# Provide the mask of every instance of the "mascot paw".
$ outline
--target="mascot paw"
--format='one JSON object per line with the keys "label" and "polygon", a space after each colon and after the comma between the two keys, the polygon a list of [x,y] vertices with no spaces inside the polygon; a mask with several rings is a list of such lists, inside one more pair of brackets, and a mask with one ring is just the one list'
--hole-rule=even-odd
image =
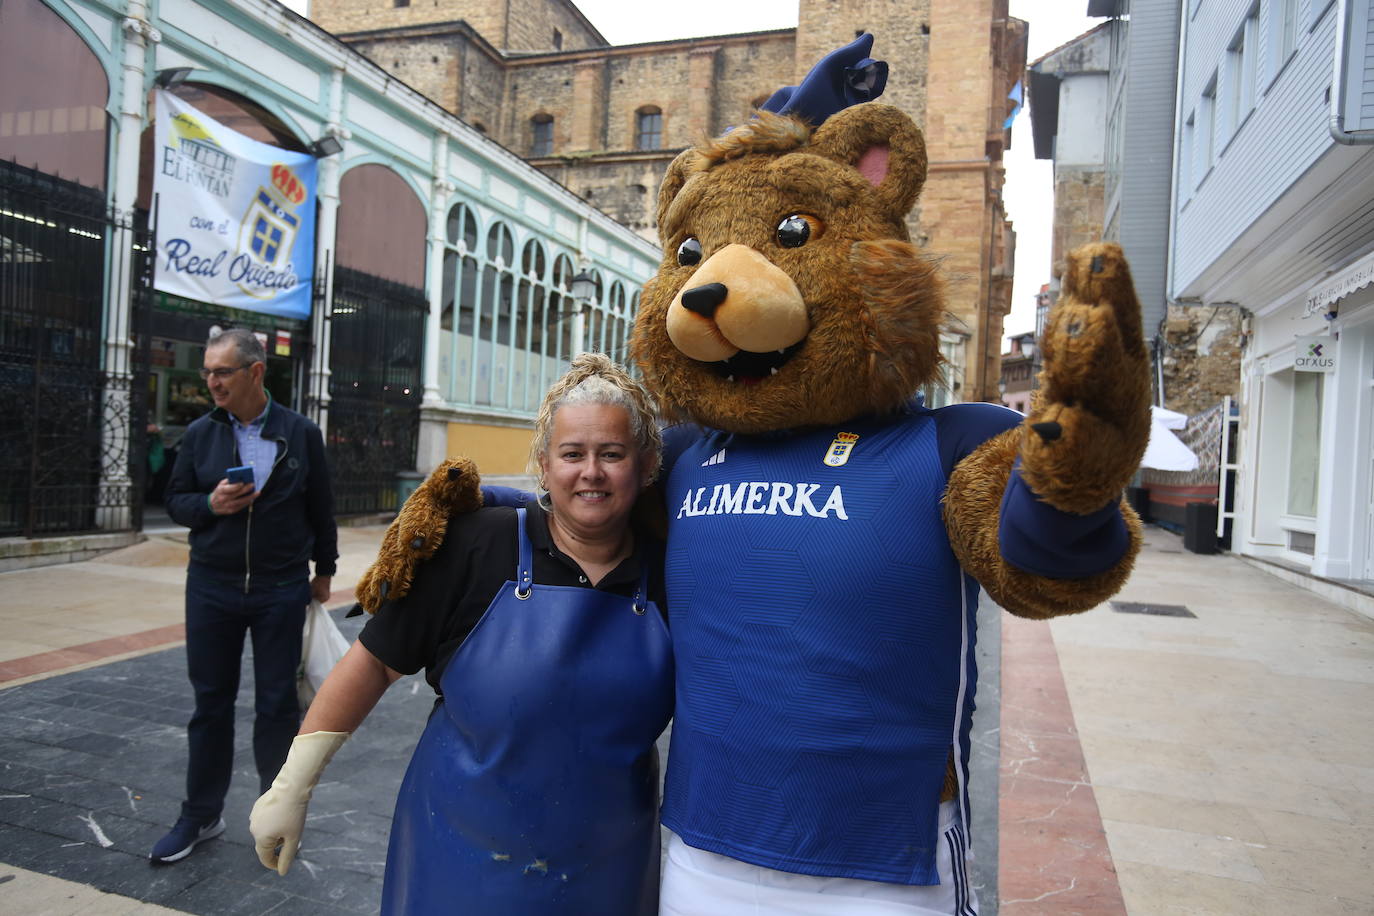
{"label": "mascot paw", "polygon": [[383,537],[376,560],[363,575],[355,589],[358,604],[369,613],[375,613],[384,601],[396,600],[408,592],[417,566],[434,555],[444,538],[449,517],[474,511],[482,506],[480,476],[474,463],[466,458],[453,458],[441,464],[411,495]]}
{"label": "mascot paw", "polygon": [[1039,496],[1060,510],[1087,515],[1118,498],[1136,470],[1149,438],[1150,377],[1139,307],[1126,260],[1117,244],[1105,243],[1081,247],[1068,255],[1060,302],[1051,310],[1040,345],[1044,364],[1039,397],[1025,423],[1019,452],[1022,476]]}

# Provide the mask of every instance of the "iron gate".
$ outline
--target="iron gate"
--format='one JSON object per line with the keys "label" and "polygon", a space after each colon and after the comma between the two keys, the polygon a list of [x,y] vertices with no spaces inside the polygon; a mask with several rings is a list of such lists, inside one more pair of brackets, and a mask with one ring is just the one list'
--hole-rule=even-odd
{"label": "iron gate", "polygon": [[[0,431],[0,536],[40,536],[140,528],[146,447],[147,335],[138,333],[149,316],[152,246],[144,219],[117,218],[107,210],[104,193],[8,162],[0,162]],[[128,372],[107,372],[104,364],[104,301],[123,283],[131,290],[131,336],[143,344],[133,352]]]}
{"label": "iron gate", "polygon": [[330,338],[330,397],[327,446],[334,475],[336,514],[343,515],[389,511],[399,508],[397,474],[415,469],[423,382],[421,375],[424,333],[428,304],[423,291],[340,266],[335,268]]}

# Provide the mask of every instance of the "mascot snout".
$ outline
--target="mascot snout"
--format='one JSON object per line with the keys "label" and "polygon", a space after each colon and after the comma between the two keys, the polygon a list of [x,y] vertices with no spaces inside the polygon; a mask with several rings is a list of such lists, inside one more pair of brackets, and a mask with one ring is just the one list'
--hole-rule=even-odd
{"label": "mascot snout", "polygon": [[666,330],[673,344],[688,357],[709,363],[729,359],[742,350],[761,353],[785,349],[805,339],[810,327],[806,305],[792,278],[758,251],[743,244],[729,244],[703,263],[670,304],[666,318]]}

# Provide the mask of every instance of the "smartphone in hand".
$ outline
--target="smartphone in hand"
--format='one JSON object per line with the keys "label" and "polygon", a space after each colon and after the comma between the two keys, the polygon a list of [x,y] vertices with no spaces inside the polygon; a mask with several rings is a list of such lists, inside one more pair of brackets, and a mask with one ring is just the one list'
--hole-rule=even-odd
{"label": "smartphone in hand", "polygon": [[247,483],[251,485],[255,483],[253,468],[245,465],[227,469],[225,473],[226,479],[232,484],[236,484]]}

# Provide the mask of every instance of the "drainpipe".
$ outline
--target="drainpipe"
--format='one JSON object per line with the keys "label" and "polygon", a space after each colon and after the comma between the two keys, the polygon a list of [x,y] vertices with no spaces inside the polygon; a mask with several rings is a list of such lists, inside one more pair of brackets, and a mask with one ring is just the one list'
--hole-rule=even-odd
{"label": "drainpipe", "polygon": [[1347,70],[1344,60],[1350,28],[1347,20],[1348,0],[1338,0],[1336,12],[1336,39],[1333,68],[1334,69],[1329,124],[1330,135],[1334,141],[1343,145],[1357,145],[1374,144],[1374,131],[1355,134],[1345,131],[1342,109],[1347,86]]}
{"label": "drainpipe", "polygon": [[[1174,297],[1176,259],[1178,202],[1180,194],[1179,182],[1182,141],[1181,119],[1184,87],[1186,82],[1187,38],[1190,18],[1186,10],[1182,11],[1177,54],[1178,63],[1173,116],[1173,133],[1169,220],[1166,253],[1165,322],[1168,316],[1168,307],[1177,303]],[[1152,342],[1152,355],[1155,366],[1157,406],[1165,407],[1164,377],[1162,363],[1164,356],[1164,338],[1160,327],[1155,327]]]}

